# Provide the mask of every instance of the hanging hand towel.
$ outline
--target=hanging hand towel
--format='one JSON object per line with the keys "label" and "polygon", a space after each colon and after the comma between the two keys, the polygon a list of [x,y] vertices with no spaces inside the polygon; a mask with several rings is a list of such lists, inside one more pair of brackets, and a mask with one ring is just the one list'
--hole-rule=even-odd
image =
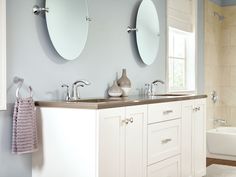
{"label": "hanging hand towel", "polygon": [[12,153],[21,154],[27,153],[31,153],[37,150],[38,146],[37,128],[36,123],[36,117],[34,101],[33,101],[32,97],[28,98],[17,98],[16,102],[15,102],[13,118],[12,139]]}

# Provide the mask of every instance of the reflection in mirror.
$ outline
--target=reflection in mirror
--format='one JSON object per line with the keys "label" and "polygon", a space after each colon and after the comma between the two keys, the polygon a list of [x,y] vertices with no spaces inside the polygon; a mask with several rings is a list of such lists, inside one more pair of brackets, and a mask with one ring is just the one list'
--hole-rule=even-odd
{"label": "reflection in mirror", "polygon": [[142,60],[146,65],[151,65],[155,60],[157,56],[159,49],[160,31],[158,14],[154,4],[151,0],[143,0],[141,4],[140,5],[137,16],[136,25],[137,30],[136,35],[137,44],[139,53]]}
{"label": "reflection in mirror", "polygon": [[0,110],[5,110],[6,108],[6,1],[4,0],[0,0]]}
{"label": "reflection in mirror", "polygon": [[50,10],[46,15],[46,20],[50,38],[56,50],[64,59],[71,60],[78,58],[84,48],[87,39],[89,23],[87,2],[86,0],[46,0],[46,7]]}

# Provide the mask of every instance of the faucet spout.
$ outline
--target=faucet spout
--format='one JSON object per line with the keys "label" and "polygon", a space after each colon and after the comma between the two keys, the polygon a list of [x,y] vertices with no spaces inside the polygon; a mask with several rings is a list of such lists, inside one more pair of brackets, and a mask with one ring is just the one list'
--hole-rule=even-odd
{"label": "faucet spout", "polygon": [[80,99],[80,95],[78,87],[79,88],[80,87],[84,87],[84,86],[92,84],[88,81],[86,80],[79,80],[75,82],[72,84],[72,91],[71,98],[72,100],[76,100]]}
{"label": "faucet spout", "polygon": [[151,83],[153,84],[162,83],[160,84],[165,84],[165,82],[161,80],[155,80]]}

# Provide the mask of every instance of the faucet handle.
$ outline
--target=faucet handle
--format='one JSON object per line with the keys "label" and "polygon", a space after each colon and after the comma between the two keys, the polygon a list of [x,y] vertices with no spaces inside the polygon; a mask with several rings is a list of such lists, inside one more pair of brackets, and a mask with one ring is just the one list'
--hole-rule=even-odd
{"label": "faucet handle", "polygon": [[146,83],[145,86],[145,93],[143,94],[150,96],[151,94],[151,86],[152,88],[151,84]]}
{"label": "faucet handle", "polygon": [[66,87],[66,95],[65,100],[68,101],[70,100],[70,93],[69,86],[66,84],[61,85],[62,88]]}

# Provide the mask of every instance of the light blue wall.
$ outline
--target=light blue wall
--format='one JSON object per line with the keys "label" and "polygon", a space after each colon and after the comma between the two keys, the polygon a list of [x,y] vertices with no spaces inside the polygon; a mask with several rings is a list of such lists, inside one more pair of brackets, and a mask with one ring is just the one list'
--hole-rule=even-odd
{"label": "light blue wall", "polygon": [[224,6],[229,6],[236,5],[236,0],[221,0],[221,5]]}
{"label": "light blue wall", "polygon": [[221,6],[229,6],[236,5],[236,0],[210,0],[217,4]]}
{"label": "light blue wall", "polygon": [[213,2],[221,6],[222,4],[222,0],[210,0]]}
{"label": "light blue wall", "polygon": [[[60,87],[61,83],[66,83],[70,84],[79,79],[86,79],[91,81],[92,85],[86,88],[81,89],[81,97],[103,97],[109,84],[116,78],[117,72],[120,76],[122,68],[127,68],[128,75],[132,82],[132,93],[137,94],[139,89],[143,88],[145,83],[158,79],[165,80],[166,36],[166,0],[154,0],[159,13],[161,25],[161,35],[160,52],[154,64],[150,66],[146,66],[140,61],[136,48],[134,34],[128,34],[126,31],[127,26],[135,24],[135,17],[140,0],[88,0],[90,16],[93,20],[90,25],[87,44],[83,52],[79,58],[73,61],[69,62],[62,60],[54,50],[49,39],[44,18],[32,15],[32,7],[36,4],[43,4],[44,0],[7,0],[7,72],[8,110],[0,113],[0,177],[31,177],[31,155],[25,155],[19,156],[10,154],[11,126],[12,106],[15,99],[15,91],[16,87],[13,83],[13,77],[16,76],[24,77],[26,85],[31,84],[34,90],[34,98],[38,100],[53,99],[60,99],[62,91]],[[160,91],[164,90],[163,86]]]}
{"label": "light blue wall", "polygon": [[[78,59],[70,62],[67,62],[61,59],[54,50],[49,39],[44,18],[32,15],[32,7],[36,4],[42,5],[45,0],[7,0],[7,72],[8,110],[0,112],[0,177],[31,177],[31,155],[25,155],[19,156],[10,154],[11,136],[11,121],[13,103],[15,99],[15,91],[16,87],[12,82],[14,76],[24,77],[26,85],[32,85],[34,92],[34,98],[38,100],[56,99],[60,99],[62,91],[60,87],[62,83],[71,83],[76,80],[81,79],[87,79],[91,81],[92,85],[86,88],[81,89],[81,93],[82,97],[103,97],[109,84],[116,78],[117,72],[120,76],[122,68],[127,68],[128,75],[132,82],[132,93],[137,94],[144,84],[158,78],[165,80],[166,36],[166,0],[154,0],[159,13],[159,17],[161,24],[161,35],[160,52],[154,64],[150,66],[143,65],[138,56],[135,41],[134,34],[129,34],[125,31],[128,25],[134,25],[138,6],[142,0],[98,0],[88,0],[90,16],[93,20],[90,25],[87,44],[84,51]],[[200,39],[199,52],[200,53],[198,61],[200,67],[202,67],[199,72],[198,83],[200,89],[203,89],[203,50],[202,39]],[[203,20],[202,15],[199,14],[200,19],[199,23],[202,34]],[[165,88],[161,87],[159,92],[163,92]],[[199,13],[203,13],[203,9],[200,9]],[[200,34],[198,38],[204,38]],[[202,4],[198,7],[202,8]]]}

